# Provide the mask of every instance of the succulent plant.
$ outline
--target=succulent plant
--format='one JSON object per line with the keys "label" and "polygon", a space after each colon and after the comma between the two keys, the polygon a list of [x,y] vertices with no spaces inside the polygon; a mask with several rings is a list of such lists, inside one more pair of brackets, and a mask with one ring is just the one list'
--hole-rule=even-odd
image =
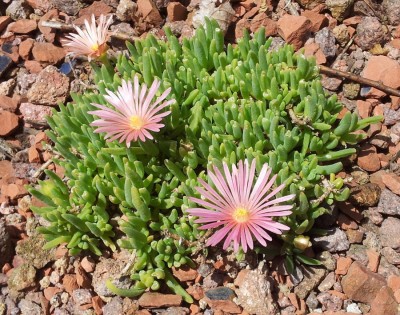
{"label": "succulent plant", "polygon": [[[192,255],[202,248],[205,235],[186,210],[196,205],[189,197],[200,197],[194,188],[199,185],[198,178],[210,183],[205,172],[213,165],[221,167],[223,162],[231,165],[243,160],[255,160],[258,173],[266,162],[277,176],[276,185],[286,184],[277,196],[295,194],[293,213],[278,220],[291,229],[280,237],[283,242],[278,254],[286,255],[287,266],[293,265],[293,259],[310,264],[318,263],[302,254],[309,243],[307,234],[312,230],[315,219],[327,212],[334,201],[347,199],[350,190],[344,187],[343,179],[335,176],[342,168],[340,159],[355,153],[354,145],[363,138],[363,134],[356,132],[381,119],[374,117],[360,120],[355,113],[347,112],[341,120],[337,116],[343,108],[335,95],[327,96],[322,87],[315,61],[304,57],[301,52],[295,53],[292,46],[286,45],[276,51],[270,49],[272,39],[266,39],[264,30],[260,29],[252,39],[247,32],[236,46],[224,44],[224,36],[215,21],[207,21],[206,26],[199,28],[192,38],[184,38],[182,43],[166,28],[166,41],[157,40],[152,34],[132,44],[127,42],[127,53],[121,53],[118,59],[100,67],[94,66],[97,90],[87,91],[82,95],[73,95],[73,100],[47,119],[52,130],[47,133],[54,143],[54,149],[63,157],[55,161],[65,169],[65,179],[60,179],[54,172],[46,171],[47,178],[29,191],[49,206],[41,208],[32,208],[34,212],[44,217],[50,225],[39,228],[48,242],[46,247],[52,247],[65,242],[73,256],[87,249],[100,256],[104,245],[114,251],[118,246],[134,251],[135,259],[130,272],[135,285],[129,290],[118,289],[109,281],[109,288],[122,295],[134,296],[149,288],[157,290],[162,280],[188,302],[192,298],[179,286],[169,269],[187,264],[193,266]],[[156,78],[162,82],[157,97],[171,87],[168,98],[177,100],[169,106],[171,113],[162,120],[165,126],[154,136],[154,140],[132,142],[129,148],[123,143],[105,141],[104,134],[95,133],[91,124],[96,118],[88,113],[96,109],[92,104],[107,104],[104,98],[107,90],[116,91],[122,80],[132,80],[136,76],[149,87]],[[268,245],[262,252],[269,253]]]}

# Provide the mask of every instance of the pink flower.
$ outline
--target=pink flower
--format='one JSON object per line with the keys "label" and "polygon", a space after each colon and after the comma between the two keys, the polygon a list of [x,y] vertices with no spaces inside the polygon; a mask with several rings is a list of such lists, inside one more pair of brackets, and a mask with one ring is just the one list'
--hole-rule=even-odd
{"label": "pink flower", "polygon": [[207,245],[214,246],[225,238],[223,245],[225,250],[232,241],[236,252],[241,244],[245,253],[248,248],[253,249],[253,238],[257,240],[261,245],[266,246],[266,240],[273,240],[268,233],[282,234],[282,230],[290,230],[287,226],[272,220],[272,217],[291,215],[292,205],[275,205],[293,199],[296,195],[289,195],[274,199],[271,198],[284,188],[284,183],[267,194],[275,182],[276,174],[269,180],[271,169],[268,164],[264,164],[255,184],[253,186],[256,162],[254,158],[250,167],[247,160],[239,162],[238,168],[233,164],[231,173],[226,163],[223,163],[224,175],[214,166],[214,173],[209,172],[209,177],[215,185],[216,190],[200,178],[199,182],[204,187],[195,187],[205,200],[192,197],[188,199],[204,207],[187,209],[190,214],[199,217],[195,223],[206,223],[200,229],[212,229],[220,226],[224,226],[208,239]]}
{"label": "pink flower", "polygon": [[98,26],[96,26],[95,17],[93,14],[91,18],[91,23],[85,19],[85,28],[84,30],[74,25],[74,27],[78,34],[71,33],[65,37],[68,39],[63,41],[64,45],[68,47],[72,56],[81,55],[85,55],[88,57],[89,61],[93,58],[97,58],[107,51],[108,47],[107,48],[106,42],[109,37],[109,33],[108,29],[113,20],[111,15],[107,20],[105,15],[100,15],[99,20]]}
{"label": "pink flower", "polygon": [[149,90],[145,84],[139,85],[138,77],[136,75],[132,86],[132,82],[123,80],[121,85],[116,93],[106,90],[108,94],[104,96],[105,100],[116,109],[113,109],[103,105],[97,104],[91,104],[99,109],[88,113],[93,115],[97,115],[100,119],[94,121],[90,125],[98,127],[95,132],[100,133],[104,132],[108,134],[104,137],[110,141],[118,139],[121,144],[124,140],[129,148],[131,141],[136,141],[139,139],[144,142],[146,139],[154,139],[149,131],[157,132],[165,125],[158,123],[171,112],[169,111],[159,112],[176,101],[174,99],[163,102],[172,89],[170,88],[166,89],[153,103],[152,101],[156,94],[160,86],[160,81],[154,80]]}

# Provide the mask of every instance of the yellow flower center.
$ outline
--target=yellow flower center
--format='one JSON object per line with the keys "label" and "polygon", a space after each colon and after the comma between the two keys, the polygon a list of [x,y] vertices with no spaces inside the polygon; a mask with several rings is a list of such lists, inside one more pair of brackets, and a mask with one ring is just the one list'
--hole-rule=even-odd
{"label": "yellow flower center", "polygon": [[91,48],[93,51],[97,51],[99,48],[99,47],[98,43],[95,43],[95,44],[91,46]]}
{"label": "yellow flower center", "polygon": [[135,115],[130,118],[130,127],[135,130],[138,130],[142,128],[144,124],[144,122],[142,118],[136,115]]}
{"label": "yellow flower center", "polygon": [[237,207],[233,213],[233,219],[239,223],[243,223],[248,221],[250,216],[249,213],[249,212],[246,208],[241,207]]}

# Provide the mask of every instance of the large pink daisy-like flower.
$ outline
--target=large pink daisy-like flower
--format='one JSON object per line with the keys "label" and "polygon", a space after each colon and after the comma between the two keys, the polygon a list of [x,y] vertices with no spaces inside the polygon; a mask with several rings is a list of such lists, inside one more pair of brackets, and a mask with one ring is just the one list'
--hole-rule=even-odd
{"label": "large pink daisy-like flower", "polygon": [[215,189],[201,179],[198,180],[203,187],[195,187],[204,199],[190,197],[189,199],[205,208],[193,208],[186,210],[193,215],[199,217],[195,222],[201,224],[206,223],[200,229],[210,229],[224,226],[208,239],[207,245],[214,246],[225,238],[223,245],[224,250],[233,242],[234,250],[238,251],[240,244],[245,252],[248,248],[253,249],[253,238],[257,240],[261,245],[266,246],[266,240],[273,240],[268,233],[282,234],[283,230],[290,230],[287,226],[272,220],[272,217],[291,215],[292,205],[275,205],[293,199],[296,195],[289,195],[278,198],[272,199],[276,194],[284,188],[283,184],[269,192],[276,179],[276,174],[269,180],[271,169],[268,164],[264,164],[257,180],[253,186],[256,162],[254,158],[250,167],[247,160],[238,162],[238,167],[233,164],[231,173],[226,163],[223,163],[224,176],[215,165],[214,172],[207,173],[217,189]]}
{"label": "large pink daisy-like flower", "polygon": [[96,26],[95,16],[93,14],[91,18],[91,23],[87,20],[85,20],[85,29],[82,29],[74,25],[74,27],[78,34],[71,33],[65,37],[68,39],[63,41],[64,45],[68,47],[72,56],[81,55],[85,55],[88,57],[89,61],[93,58],[97,58],[107,51],[108,47],[107,48],[106,42],[109,37],[109,33],[108,29],[113,20],[111,15],[107,20],[106,16],[102,15],[99,18],[99,22]]}
{"label": "large pink daisy-like flower", "polygon": [[170,111],[165,111],[160,113],[161,110],[175,102],[175,99],[164,101],[170,92],[171,88],[166,89],[154,102],[153,100],[160,86],[160,80],[154,80],[149,90],[145,84],[140,86],[136,75],[133,82],[122,80],[122,84],[116,93],[106,90],[108,94],[104,96],[105,100],[115,108],[115,109],[99,104],[91,104],[100,110],[88,112],[101,118],[91,123],[92,126],[99,127],[94,131],[97,133],[107,132],[105,138],[111,141],[118,139],[121,144],[124,140],[129,148],[131,141],[136,141],[139,139],[144,142],[147,139],[154,139],[150,132],[158,132],[165,124],[158,123],[166,116],[170,114]]}

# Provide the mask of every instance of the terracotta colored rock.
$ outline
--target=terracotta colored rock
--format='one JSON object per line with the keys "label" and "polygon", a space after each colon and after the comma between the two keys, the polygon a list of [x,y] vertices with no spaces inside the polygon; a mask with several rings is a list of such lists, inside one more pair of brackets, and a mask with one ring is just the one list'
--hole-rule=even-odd
{"label": "terracotta colored rock", "polygon": [[307,57],[315,56],[317,64],[322,64],[326,63],[327,60],[326,57],[320,48],[319,44],[315,43],[309,43],[311,44],[306,44],[304,47],[304,55]]}
{"label": "terracotta colored rock", "polygon": [[380,289],[380,290],[371,304],[370,315],[393,314],[398,314],[398,305],[396,302],[393,292],[389,287],[385,286]]}
{"label": "terracotta colored rock", "polygon": [[33,146],[29,148],[28,153],[28,159],[30,163],[40,163],[40,155],[35,146]]}
{"label": "terracotta colored rock", "polygon": [[93,272],[95,267],[95,263],[93,259],[89,257],[84,257],[81,262],[81,266],[85,272],[89,273]]}
{"label": "terracotta colored rock", "polygon": [[363,218],[364,218],[363,216],[358,209],[353,206],[350,202],[340,202],[339,205],[339,209],[345,214],[357,222],[360,223]]}
{"label": "terracotta colored rock", "polygon": [[152,0],[138,0],[137,2],[138,10],[138,14],[142,17],[143,21],[153,25],[157,25],[161,24],[163,20],[156,6]]}
{"label": "terracotta colored rock", "polygon": [[170,22],[181,21],[186,19],[187,15],[187,10],[185,6],[178,2],[170,2],[167,7],[167,13],[168,19]]}
{"label": "terracotta colored rock", "polygon": [[4,95],[0,95],[0,109],[14,113],[17,109],[19,104],[19,102],[16,98],[12,98]]}
{"label": "terracotta colored rock", "polygon": [[393,173],[387,173],[382,175],[382,180],[386,187],[392,191],[394,193],[398,195],[400,195],[400,176],[397,175]]}
{"label": "terracotta colored rock", "polygon": [[63,285],[65,289],[65,291],[69,293],[71,295],[73,291],[79,288],[78,284],[77,283],[76,276],[71,274],[66,274],[63,278]]}
{"label": "terracotta colored rock", "polygon": [[48,27],[42,26],[42,22],[44,21],[48,21],[53,19],[57,19],[59,15],[59,13],[57,9],[52,9],[42,16],[39,21],[38,26],[38,27],[40,31],[44,36],[47,42],[53,43],[56,34],[55,29]]}
{"label": "terracotta colored rock", "polygon": [[14,133],[17,129],[19,125],[19,117],[13,113],[6,111],[0,111],[0,136],[8,136]]}
{"label": "terracotta colored rock", "polygon": [[262,12],[254,16],[250,23],[249,27],[251,32],[255,33],[258,29],[262,27],[265,29],[265,33],[266,37],[275,36],[276,36],[278,31],[277,24],[276,22],[269,18],[268,17],[266,13]]}
{"label": "terracotta colored rock", "polygon": [[363,169],[370,172],[374,172],[378,171],[381,167],[380,162],[380,160],[375,147],[369,144],[364,144],[360,149],[360,150],[357,161],[357,165]]}
{"label": "terracotta colored rock", "polygon": [[349,243],[353,244],[356,243],[361,243],[363,239],[364,234],[362,231],[358,230],[347,230],[345,232],[349,241]]}
{"label": "terracotta colored rock", "polygon": [[368,263],[367,268],[374,272],[377,272],[379,264],[380,256],[377,252],[371,249],[367,249]]}
{"label": "terracotta colored rock", "polygon": [[80,267],[76,268],[76,277],[77,283],[79,287],[89,289],[91,284],[91,280],[86,273],[83,268],[79,266]]}
{"label": "terracotta colored rock", "polygon": [[204,296],[204,291],[202,287],[198,285],[188,286],[187,292],[196,300],[199,300],[203,298]]}
{"label": "terracotta colored rock", "polygon": [[182,302],[182,298],[180,295],[166,294],[147,292],[146,292],[139,298],[138,302],[141,307],[146,308],[157,308],[162,307],[179,306]]}
{"label": "terracotta colored rock", "polygon": [[9,27],[9,31],[19,34],[27,34],[37,29],[37,22],[34,20],[24,19],[20,19],[22,20],[18,20]]}
{"label": "terracotta colored rock", "polygon": [[60,288],[56,287],[48,287],[43,290],[44,297],[49,301],[50,301],[53,296],[62,291]]}
{"label": "terracotta colored rock", "polygon": [[174,276],[180,280],[181,281],[190,281],[195,280],[198,275],[198,273],[196,269],[192,269],[187,266],[182,266],[184,267],[178,268],[173,267],[172,269]]}
{"label": "terracotta colored rock", "polygon": [[341,229],[346,230],[352,229],[354,230],[358,228],[358,224],[351,219],[347,216],[340,212],[337,221],[337,223],[340,227]]}
{"label": "terracotta colored rock", "polygon": [[17,183],[14,184],[4,185],[1,187],[2,194],[8,197],[12,200],[16,200],[16,199],[21,197],[27,194],[28,193],[24,187],[24,184],[15,182]]}
{"label": "terracotta colored rock", "polygon": [[348,257],[339,257],[337,260],[336,264],[336,268],[335,273],[338,275],[343,275],[347,274],[348,270],[350,267],[352,263],[352,259]]}
{"label": "terracotta colored rock", "polygon": [[[232,301],[230,300],[212,300],[208,298],[204,299],[211,308],[212,309],[217,311],[221,311],[233,314],[241,314],[242,312],[242,308]],[[215,311],[214,314],[216,314]]]}
{"label": "terracotta colored rock", "polygon": [[65,55],[65,52],[63,48],[59,47],[56,46],[50,43],[44,43],[36,42],[32,50],[32,52],[33,56],[36,61],[45,62],[55,64],[59,62],[64,59]]}
{"label": "terracotta colored rock", "polygon": [[41,123],[45,123],[46,121],[46,116],[51,115],[52,113],[52,108],[48,106],[31,104],[32,103],[21,103],[19,110],[21,113],[25,121],[31,121]]}
{"label": "terracotta colored rock", "polygon": [[92,296],[92,304],[95,311],[97,315],[99,315],[103,314],[102,308],[104,304],[102,299],[98,296],[94,296],[93,298]]}
{"label": "terracotta colored rock", "polygon": [[287,43],[292,44],[295,48],[297,50],[301,48],[310,35],[311,30],[312,26],[310,20],[303,16],[285,15],[279,19],[278,23],[278,33]]}
{"label": "terracotta colored rock", "polygon": [[394,292],[398,290],[400,290],[400,276],[394,275],[389,275],[388,280],[388,285]]}
{"label": "terracotta colored rock", "polygon": [[355,261],[350,267],[348,271],[346,276],[344,276],[341,282],[343,291],[348,297],[348,298],[358,302],[369,303],[376,297],[382,287],[386,285],[386,281],[384,277],[378,274],[374,273],[368,269],[359,262]]}
{"label": "terracotta colored rock", "polygon": [[25,67],[31,74],[35,74],[40,73],[43,69],[43,67],[40,62],[33,60],[26,60],[24,63]]}
{"label": "terracotta colored rock", "polygon": [[357,110],[359,115],[362,119],[369,117],[371,113],[372,109],[372,104],[369,102],[361,100],[357,100],[356,103]]}
{"label": "terracotta colored rock", "polygon": [[[380,81],[384,84],[396,89],[400,87],[400,64],[396,61],[388,57],[384,56],[372,56],[368,61],[361,75],[365,78],[373,80]],[[385,93],[381,91],[371,87],[370,93],[369,91],[368,96],[375,98],[379,98],[385,95]]]}
{"label": "terracotta colored rock", "polygon": [[1,33],[12,20],[9,16],[0,16],[0,31]]}
{"label": "terracotta colored rock", "polygon": [[28,101],[37,104],[42,104],[46,105],[55,106],[60,102],[65,102],[67,96],[69,91],[69,80],[67,76],[59,72],[57,68],[53,66],[49,66],[40,72],[41,73],[37,76],[36,80],[27,93]]}
{"label": "terracotta colored rock", "polygon": [[3,160],[1,161],[0,162],[0,179],[3,179],[12,178],[15,176],[15,172],[11,162],[7,160]]}
{"label": "terracotta colored rock", "polygon": [[113,9],[105,3],[102,1],[94,1],[91,5],[81,10],[80,9],[79,16],[90,16],[94,15],[97,17],[103,14],[104,15],[106,15],[112,12]]}
{"label": "terracotta colored rock", "polygon": [[33,39],[29,38],[25,40],[19,45],[19,54],[23,60],[29,59],[29,56],[35,42]]}
{"label": "terracotta colored rock", "polygon": [[312,31],[311,32],[315,33],[319,31],[321,29],[327,26],[328,26],[329,22],[325,15],[309,10],[306,10],[301,14],[310,20],[312,25],[310,29]]}

